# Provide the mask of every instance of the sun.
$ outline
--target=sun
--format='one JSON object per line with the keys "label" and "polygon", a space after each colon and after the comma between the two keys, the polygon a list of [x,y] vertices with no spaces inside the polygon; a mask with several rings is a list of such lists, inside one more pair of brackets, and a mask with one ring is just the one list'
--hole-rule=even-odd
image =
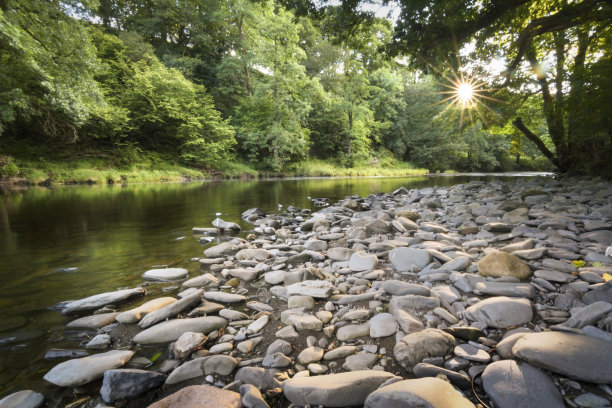
{"label": "sun", "polygon": [[466,82],[462,82],[457,86],[455,90],[458,102],[463,105],[471,105],[474,101],[474,89],[471,84]]}

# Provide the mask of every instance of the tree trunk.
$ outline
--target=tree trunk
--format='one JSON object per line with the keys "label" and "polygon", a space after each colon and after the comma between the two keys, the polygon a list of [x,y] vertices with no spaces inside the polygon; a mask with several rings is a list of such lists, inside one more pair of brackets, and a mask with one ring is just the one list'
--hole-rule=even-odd
{"label": "tree trunk", "polygon": [[518,117],[511,123],[520,131],[530,140],[535,143],[538,148],[548,160],[552,162],[559,170],[564,170],[560,168],[558,160],[555,156],[546,146],[539,137],[532,132],[525,126],[520,117]]}
{"label": "tree trunk", "polygon": [[516,156],[516,161],[515,163],[518,167],[520,164],[520,153],[517,153]]}
{"label": "tree trunk", "polygon": [[352,111],[349,111],[348,114],[349,125],[348,140],[348,144],[347,153],[349,157],[351,154],[351,140],[352,136],[353,120],[353,115]]}
{"label": "tree trunk", "polygon": [[246,51],[244,45],[244,37],[243,28],[244,18],[244,14],[241,15],[238,26],[240,46],[241,55],[242,55],[244,74],[245,72],[245,82],[246,82],[245,86],[247,95],[252,95],[253,92],[252,87],[250,80],[250,75],[248,67],[245,56],[246,56]]}

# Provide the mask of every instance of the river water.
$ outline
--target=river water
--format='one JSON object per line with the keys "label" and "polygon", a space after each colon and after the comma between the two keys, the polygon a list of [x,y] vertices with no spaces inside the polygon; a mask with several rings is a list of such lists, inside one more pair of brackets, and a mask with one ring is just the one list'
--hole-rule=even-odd
{"label": "river water", "polygon": [[191,276],[198,276],[199,263],[189,260],[194,257],[201,257],[203,248],[190,232],[193,226],[209,227],[218,212],[224,220],[238,222],[243,228],[243,238],[252,226],[241,221],[240,214],[248,208],[258,207],[269,213],[281,211],[289,205],[316,210],[309,197],[327,197],[331,203],[354,194],[362,196],[378,192],[390,192],[402,186],[409,189],[431,186],[446,186],[476,180],[501,180],[511,183],[518,178],[541,176],[535,173],[484,175],[425,176],[402,178],[355,178],[262,180],[133,185],[125,186],[77,186],[0,190],[0,398],[11,392],[29,388],[47,395],[54,390],[41,378],[56,362],[44,360],[44,355],[49,348],[80,348],[79,340],[66,334],[65,325],[69,320],[50,307],[62,301],[71,300],[142,283],[141,274],[155,265],[169,265],[188,268]]}

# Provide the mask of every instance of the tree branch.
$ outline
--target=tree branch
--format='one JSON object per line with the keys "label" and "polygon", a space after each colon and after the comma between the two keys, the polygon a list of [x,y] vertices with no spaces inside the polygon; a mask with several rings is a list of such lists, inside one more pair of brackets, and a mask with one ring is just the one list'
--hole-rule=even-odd
{"label": "tree branch", "polygon": [[525,126],[520,117],[517,117],[512,123],[514,127],[523,133],[528,139],[532,141],[548,160],[552,162],[558,169],[559,167],[558,161],[555,156],[546,146],[539,137],[532,132]]}

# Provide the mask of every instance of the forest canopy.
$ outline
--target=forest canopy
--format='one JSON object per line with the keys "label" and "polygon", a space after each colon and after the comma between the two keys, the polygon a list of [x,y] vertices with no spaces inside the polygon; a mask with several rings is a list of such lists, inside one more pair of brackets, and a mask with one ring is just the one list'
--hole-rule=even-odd
{"label": "forest canopy", "polygon": [[580,2],[520,0],[452,1],[437,0],[396,2],[279,0],[143,0],[70,1],[0,0],[0,177],[16,173],[21,158],[32,157],[45,159],[99,156],[121,168],[147,155],[214,172],[240,162],[261,171],[283,172],[306,160],[325,160],[347,167],[385,162],[407,162],[430,171],[473,170],[555,169],[574,174],[612,174],[610,24],[612,6],[606,1],[587,0]]}

